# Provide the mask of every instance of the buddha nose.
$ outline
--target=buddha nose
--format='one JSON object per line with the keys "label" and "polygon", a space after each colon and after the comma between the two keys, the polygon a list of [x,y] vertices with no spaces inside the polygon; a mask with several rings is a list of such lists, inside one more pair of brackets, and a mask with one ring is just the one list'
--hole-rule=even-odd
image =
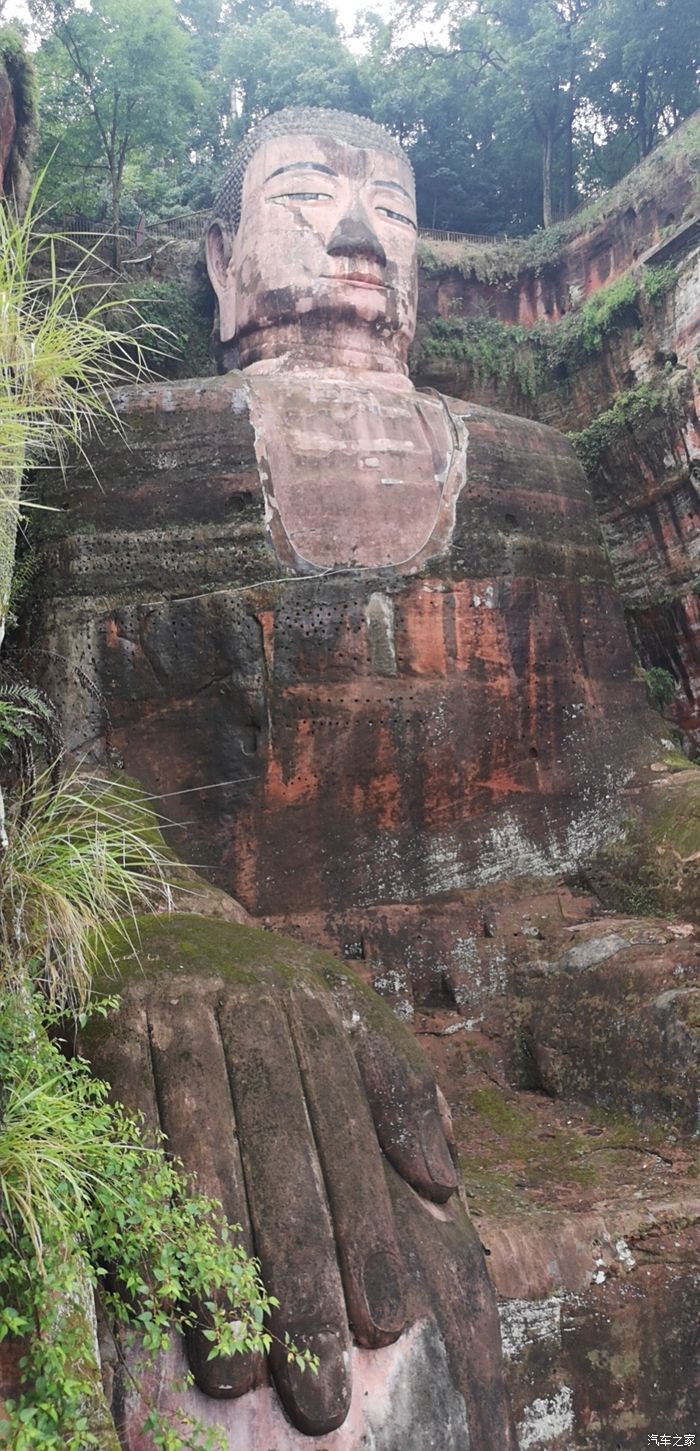
{"label": "buddha nose", "polygon": [[329,256],[364,257],[377,262],[383,267],[386,265],[386,255],[382,245],[368,221],[356,212],[349,212],[341,219],[328,242],[326,250]]}

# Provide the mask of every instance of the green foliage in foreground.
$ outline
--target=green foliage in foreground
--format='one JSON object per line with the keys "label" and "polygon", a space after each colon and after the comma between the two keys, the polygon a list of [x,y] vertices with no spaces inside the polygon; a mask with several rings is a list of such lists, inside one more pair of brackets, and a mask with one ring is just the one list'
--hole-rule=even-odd
{"label": "green foliage in foreground", "polygon": [[[93,1079],[85,1062],[65,1059],[47,1035],[40,1011],[15,1005],[0,1016],[0,1080],[3,1085],[0,1169],[0,1338],[20,1337],[25,1348],[21,1364],[24,1388],[17,1399],[6,1404],[8,1423],[0,1423],[0,1444],[22,1451],[82,1451],[105,1444],[95,1430],[96,1364],[90,1353],[86,1293],[97,1293],[119,1349],[135,1338],[142,1348],[144,1365],[166,1347],[171,1329],[196,1325],[200,1305],[212,1356],[267,1350],[271,1341],[263,1322],[274,1302],[264,1291],[256,1263],[248,1258],[216,1204],[202,1197],[177,1165],[168,1161],[161,1145],[147,1146],[139,1123],[107,1099],[107,1085]],[[165,1421],[151,1408],[146,1425],[156,1448],[203,1447],[217,1442],[196,1427]],[[310,1356],[295,1352],[303,1368]],[[226,1287],[226,1307],[217,1294]]]}
{"label": "green foliage in foreground", "polygon": [[89,1001],[92,970],[103,955],[108,935],[115,930],[125,936],[136,914],[169,903],[169,876],[172,866],[153,818],[137,792],[117,786],[108,779],[67,774],[56,785],[48,772],[38,782],[29,803],[25,794],[18,794],[7,812],[8,843],[0,868],[0,991],[21,993],[38,989],[47,1002],[80,1009]]}
{"label": "green foliage in foreground", "polygon": [[[92,1328],[93,1295],[97,1297],[120,1356],[134,1340],[142,1358],[141,1386],[172,1332],[200,1324],[213,1356],[265,1351],[271,1342],[264,1320],[275,1302],[265,1293],[257,1266],[236,1241],[236,1227],[226,1225],[220,1206],[201,1196],[179,1166],[169,1160],[160,1141],[121,1107],[109,1102],[107,1084],[93,1078],[85,1062],[62,1056],[58,1016],[73,1006],[73,1024],[113,1005],[90,1000],[91,971],[115,931],[138,947],[134,915],[167,900],[172,863],[151,810],[138,791],[71,775],[55,784],[50,773],[39,780],[28,800],[16,796],[7,815],[9,844],[0,863],[0,1340],[20,1341],[22,1388],[0,1421],[0,1445],[16,1451],[118,1451],[118,1442],[102,1392]],[[219,1444],[217,1434],[176,1415],[162,1416],[144,1397],[145,1429],[156,1451],[206,1450]],[[287,1353],[303,1369],[316,1366],[313,1356],[289,1343]]]}
{"label": "green foliage in foreground", "polygon": [[84,276],[85,257],[78,253],[75,265],[61,273],[56,256],[61,237],[41,235],[40,176],[22,216],[11,204],[0,206],[0,644],[9,611],[23,472],[57,458],[63,464],[71,449],[82,449],[97,426],[116,419],[110,389],[138,377],[143,362],[138,342],[139,323],[133,311],[123,332],[113,325],[113,302],[89,289]]}
{"label": "green foliage in foreground", "polygon": [[0,673],[0,764],[13,770],[21,790],[31,793],[36,781],[36,752],[43,751],[49,759],[56,759],[62,750],[62,739],[56,709],[45,694],[19,674],[6,666]]}

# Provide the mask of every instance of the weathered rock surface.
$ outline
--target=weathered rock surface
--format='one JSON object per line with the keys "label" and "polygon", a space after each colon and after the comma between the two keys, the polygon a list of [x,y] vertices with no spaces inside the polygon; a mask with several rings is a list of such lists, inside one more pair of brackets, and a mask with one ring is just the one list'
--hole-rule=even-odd
{"label": "weathered rock surface", "polygon": [[511,1010],[517,1016],[520,1077],[524,1084],[558,1098],[590,1102],[613,1112],[621,1111],[642,1122],[656,1119],[690,1134],[697,1132],[700,1100],[700,957],[696,941],[644,920],[604,919],[573,934],[560,957],[535,959],[515,974]]}
{"label": "weathered rock surface", "polygon": [[20,34],[6,26],[0,42],[0,194],[12,195],[21,208],[27,201],[30,183],[29,167],[36,140],[36,98],[33,65]]}
{"label": "weathered rock surface", "polygon": [[469,439],[466,474],[450,549],[411,574],[396,568],[293,575],[275,559],[265,524],[244,388],[233,374],[224,379],[130,390],[120,400],[126,443],[113,440],[93,460],[101,485],[85,470],[72,471],[62,540],[47,559],[47,603],[41,626],[45,672],[75,750],[108,751],[159,798],[167,815],[181,825],[181,853],[227,888],[253,913],[283,919],[417,901],[471,886],[573,865],[613,828],[623,784],[650,753],[648,724],[623,625],[580,471],[565,441],[553,431],[462,404]]}
{"label": "weathered rock surface", "polygon": [[[515,244],[510,264],[486,250],[458,268],[433,262],[421,275],[420,314],[423,334],[435,317],[492,326],[480,355],[473,345],[464,357],[449,341],[417,356],[417,382],[541,420],[578,434],[604,536],[634,643],[644,666],[666,669],[676,682],[675,719],[692,751],[700,740],[700,679],[697,652],[700,522],[698,503],[700,444],[697,368],[700,331],[700,193],[697,182],[700,147],[700,117],[695,116],[606,197],[568,224],[548,255],[542,238],[539,261],[521,265],[516,258],[532,244]],[[571,326],[585,301],[623,279],[631,280],[631,300],[612,317],[598,347],[585,348]],[[530,365],[513,368],[495,320],[528,328],[536,324],[561,340],[534,382]],[[654,289],[654,265],[668,269],[662,287]]]}
{"label": "weathered rock surface", "polygon": [[16,132],[16,120],[12,88],[9,78],[0,58],[0,193],[2,192],[5,173],[8,167]]}
{"label": "weathered rock surface", "polygon": [[[507,1032],[493,1024],[473,1029],[452,1008],[417,1011],[413,1028],[428,1052],[452,1110],[468,1206],[488,1253],[489,1268],[499,1295],[506,1370],[521,1451],[637,1451],[649,1434],[697,1435],[699,1411],[697,1296],[700,1289],[698,1162],[697,1138],[593,1104],[587,1108],[535,1091],[513,1089],[502,1067]],[[615,1005],[619,1042],[631,1046],[637,1034],[633,1003],[623,1000]],[[630,936],[633,924],[604,919],[584,931]],[[673,941],[669,923],[637,921],[633,930]],[[567,984],[552,982],[552,993],[564,1019],[567,1013]],[[683,1073],[682,1063],[666,1059],[667,1089]],[[617,1081],[617,1103],[624,1099],[624,1052]],[[561,940],[576,944],[581,934],[571,931]],[[687,951],[696,961],[697,945]]]}

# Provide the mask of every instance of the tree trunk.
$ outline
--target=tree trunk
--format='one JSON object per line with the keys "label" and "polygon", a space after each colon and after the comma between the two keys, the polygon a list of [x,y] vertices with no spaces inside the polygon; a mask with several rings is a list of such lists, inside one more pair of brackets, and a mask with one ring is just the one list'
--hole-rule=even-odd
{"label": "tree trunk", "polygon": [[552,129],[548,127],[544,135],[542,143],[542,172],[543,194],[543,226],[548,229],[553,223],[552,198],[552,175],[553,141]]}
{"label": "tree trunk", "polygon": [[112,197],[112,265],[117,272],[120,268],[121,262],[121,243],[119,234],[120,222],[120,181],[113,169],[111,175]]}
{"label": "tree trunk", "polygon": [[647,155],[650,148],[648,144],[647,131],[647,72],[644,70],[640,72],[637,105],[637,143],[639,159],[643,159]]}
{"label": "tree trunk", "polygon": [[564,215],[569,216],[573,209],[574,201],[574,177],[573,148],[573,124],[575,108],[573,102],[569,107],[566,118],[564,142],[565,148],[564,204]]}

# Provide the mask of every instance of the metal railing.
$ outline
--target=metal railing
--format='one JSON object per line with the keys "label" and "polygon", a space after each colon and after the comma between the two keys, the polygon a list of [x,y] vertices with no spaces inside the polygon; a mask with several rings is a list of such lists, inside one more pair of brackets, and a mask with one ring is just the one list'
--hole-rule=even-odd
{"label": "metal railing", "polygon": [[[101,255],[103,250],[111,247],[116,234],[123,255],[135,251],[141,246],[156,241],[200,241],[210,215],[209,209],[202,209],[149,223],[143,220],[135,227],[122,224],[115,235],[107,223],[88,219],[81,216],[57,222],[50,230],[59,233],[61,237],[87,250],[94,250]],[[418,227],[418,236],[422,239],[479,245],[496,244],[507,240],[505,234],[495,235],[473,234],[434,228]]]}
{"label": "metal railing", "polygon": [[466,243],[475,245],[494,244],[502,243],[508,240],[505,233],[497,234],[480,234],[464,233],[456,231],[431,228],[427,228],[419,226],[417,230],[419,238],[458,243]]}

